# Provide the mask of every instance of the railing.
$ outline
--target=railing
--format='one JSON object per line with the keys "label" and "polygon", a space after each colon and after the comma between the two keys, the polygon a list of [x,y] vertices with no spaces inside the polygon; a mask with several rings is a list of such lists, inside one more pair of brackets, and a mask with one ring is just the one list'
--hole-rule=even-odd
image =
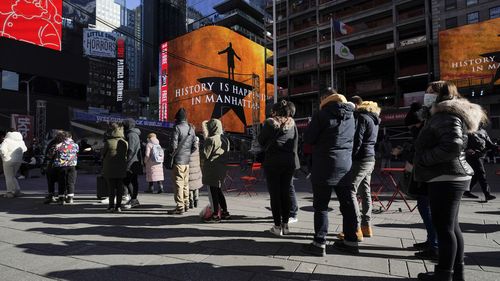
{"label": "railing", "polygon": [[357,13],[364,12],[365,12],[370,9],[375,8],[388,3],[392,3],[392,0],[373,0],[366,3],[359,5],[354,5],[347,9],[343,11],[336,12],[335,14],[337,18],[343,18],[348,17]]}
{"label": "railing", "polygon": [[234,15],[239,15],[243,17],[253,23],[263,28],[264,28],[264,23],[259,21],[248,15],[244,12],[238,9],[234,9],[224,14],[220,14],[218,18],[217,17],[217,22]]}
{"label": "railing", "polygon": [[405,20],[411,18],[418,17],[424,14],[425,13],[425,9],[424,8],[421,8],[417,9],[409,11],[405,11],[398,14],[398,18],[400,21]]}
{"label": "railing", "polygon": [[297,1],[292,1],[290,8],[290,15],[292,15],[309,9],[316,6],[316,1],[314,0],[295,0]]}
{"label": "railing", "polygon": [[309,69],[317,67],[317,64],[315,59],[312,60],[304,62],[300,62],[294,63],[290,69],[290,70],[294,71],[298,71],[302,70]]}
{"label": "railing", "polygon": [[427,73],[428,71],[428,65],[426,64],[421,64],[419,65],[414,65],[410,66],[400,67],[399,76],[401,77],[405,76],[409,76],[418,74]]}

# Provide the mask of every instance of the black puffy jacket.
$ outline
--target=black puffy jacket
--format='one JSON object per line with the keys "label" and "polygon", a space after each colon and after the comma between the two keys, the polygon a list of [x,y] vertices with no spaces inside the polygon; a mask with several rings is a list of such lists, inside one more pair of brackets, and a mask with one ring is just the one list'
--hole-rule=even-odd
{"label": "black puffy jacket", "polygon": [[350,171],[352,164],[352,155],[353,141],[355,130],[354,113],[354,105],[350,103],[330,102],[324,105],[319,112],[315,112],[304,136],[304,141],[313,146],[312,167],[311,180],[313,184],[321,186],[332,186],[336,185],[343,186],[350,186],[351,182]]}
{"label": "black puffy jacket", "polygon": [[357,109],[355,113],[356,129],[354,137],[353,152],[353,161],[375,161],[375,147],[377,140],[380,120],[379,117],[380,109],[375,102],[364,101]]}
{"label": "black puffy jacket", "polygon": [[296,169],[300,169],[300,164],[297,153],[298,149],[298,131],[293,118],[268,118],[264,123],[258,139],[260,145],[265,148],[265,156],[264,165],[266,168],[281,167],[290,167]]}
{"label": "black puffy jacket", "polygon": [[468,139],[467,135],[478,130],[480,122],[485,121],[485,113],[479,105],[471,103],[465,99],[454,99],[448,100],[435,104],[431,110],[431,116],[422,129],[415,143],[414,173],[416,181],[425,182],[442,175],[465,176],[469,176],[473,175],[473,170],[466,161],[465,154]]}

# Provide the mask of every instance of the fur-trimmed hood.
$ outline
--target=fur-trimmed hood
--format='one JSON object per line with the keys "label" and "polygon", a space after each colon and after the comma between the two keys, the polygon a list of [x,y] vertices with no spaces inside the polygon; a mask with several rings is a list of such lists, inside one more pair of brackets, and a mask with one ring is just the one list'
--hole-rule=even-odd
{"label": "fur-trimmed hood", "polygon": [[381,111],[381,109],[376,102],[368,101],[363,101],[362,104],[357,107],[356,112],[360,114],[365,114],[369,116],[373,121],[375,125],[379,125],[380,124],[380,120],[379,116]]}
{"label": "fur-trimmed hood", "polygon": [[202,129],[204,137],[210,137],[223,134],[223,128],[222,123],[219,119],[211,118],[213,119],[203,121],[202,124]]}
{"label": "fur-trimmed hood", "polygon": [[338,94],[332,94],[322,100],[320,104],[320,109],[331,103],[346,103],[347,101],[347,100],[344,95]]}
{"label": "fur-trimmed hood", "polygon": [[460,117],[466,125],[468,133],[476,132],[480,127],[480,123],[487,123],[487,116],[485,112],[481,106],[470,102],[464,98],[457,99],[447,100],[434,104],[431,109],[431,114],[442,113],[446,113],[454,115]]}

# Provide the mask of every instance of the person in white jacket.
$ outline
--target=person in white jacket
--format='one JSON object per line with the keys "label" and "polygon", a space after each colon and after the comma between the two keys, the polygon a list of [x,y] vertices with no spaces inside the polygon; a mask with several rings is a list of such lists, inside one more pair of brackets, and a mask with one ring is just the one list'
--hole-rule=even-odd
{"label": "person in white jacket", "polygon": [[27,148],[23,140],[23,136],[18,132],[8,132],[4,140],[0,146],[0,155],[2,159],[7,191],[5,195],[6,198],[13,198],[17,196],[21,195],[20,188],[19,184],[16,178],[16,175],[23,161],[23,153],[27,151]]}

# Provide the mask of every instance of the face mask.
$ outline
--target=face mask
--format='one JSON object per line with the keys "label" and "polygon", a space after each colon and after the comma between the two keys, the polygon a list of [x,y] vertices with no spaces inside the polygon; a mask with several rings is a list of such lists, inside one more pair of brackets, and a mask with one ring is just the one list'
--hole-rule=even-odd
{"label": "face mask", "polygon": [[431,107],[434,102],[436,101],[437,97],[437,95],[435,94],[431,94],[427,93],[424,95],[424,99],[423,106],[430,107]]}

